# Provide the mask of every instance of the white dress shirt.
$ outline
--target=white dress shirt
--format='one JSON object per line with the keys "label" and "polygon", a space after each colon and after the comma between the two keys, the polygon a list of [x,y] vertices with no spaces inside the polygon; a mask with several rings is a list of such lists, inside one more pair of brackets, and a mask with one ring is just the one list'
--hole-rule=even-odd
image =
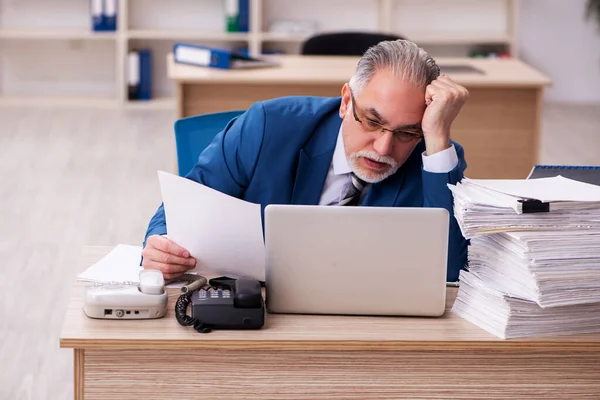
{"label": "white dress shirt", "polygon": [[[331,163],[321,196],[319,204],[324,205],[339,201],[346,191],[346,189],[351,183],[351,178],[350,174],[352,171],[347,161],[344,149],[343,140],[340,126],[336,145]],[[458,163],[458,159],[455,147],[452,145],[448,149],[441,151],[430,156],[425,155],[425,151],[422,154],[423,167],[425,171],[435,173],[447,173],[454,169]],[[368,185],[361,195],[361,201],[366,196]]]}

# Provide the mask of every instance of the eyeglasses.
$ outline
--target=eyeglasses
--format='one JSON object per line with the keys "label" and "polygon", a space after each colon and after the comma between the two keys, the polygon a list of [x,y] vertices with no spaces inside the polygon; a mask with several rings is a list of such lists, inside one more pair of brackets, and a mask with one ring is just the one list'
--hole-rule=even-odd
{"label": "eyeglasses", "polygon": [[357,106],[353,93],[350,90],[352,103],[352,109],[354,118],[362,127],[367,133],[376,133],[378,130],[382,133],[388,131],[392,133],[394,140],[399,142],[406,143],[422,139],[424,136],[421,131],[412,131],[396,129],[394,130],[386,128],[379,122],[371,118],[364,116],[364,112],[359,108],[359,112],[361,113],[362,119],[358,116],[355,106]]}

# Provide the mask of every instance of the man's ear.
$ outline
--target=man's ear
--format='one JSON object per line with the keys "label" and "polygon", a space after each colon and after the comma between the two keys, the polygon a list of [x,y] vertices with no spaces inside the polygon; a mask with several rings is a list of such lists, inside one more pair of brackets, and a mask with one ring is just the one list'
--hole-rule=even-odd
{"label": "man's ear", "polygon": [[340,117],[343,119],[348,111],[348,107],[350,106],[351,96],[350,88],[348,83],[345,83],[343,87],[342,86],[341,95],[342,97],[339,112]]}

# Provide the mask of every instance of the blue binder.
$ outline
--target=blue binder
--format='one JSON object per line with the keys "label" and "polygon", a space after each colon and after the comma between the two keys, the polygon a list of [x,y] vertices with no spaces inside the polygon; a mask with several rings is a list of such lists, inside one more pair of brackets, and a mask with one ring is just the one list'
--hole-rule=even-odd
{"label": "blue binder", "polygon": [[117,14],[118,4],[117,0],[104,0],[104,5],[103,14],[104,18],[105,30],[110,31],[116,31],[117,27]]}
{"label": "blue binder", "polygon": [[139,50],[132,50],[128,53],[127,64],[128,73],[127,77],[128,93],[128,100],[150,100],[153,96],[152,73],[152,54],[150,49],[141,49]]}
{"label": "blue binder", "polygon": [[97,32],[116,31],[117,28],[118,0],[90,0],[90,14],[92,22],[92,30]]}
{"label": "blue binder", "polygon": [[128,100],[139,100],[140,78],[140,67],[139,52],[134,50],[128,52],[127,59],[127,78],[128,96]]}
{"label": "blue binder", "polygon": [[106,31],[105,25],[104,12],[104,0],[90,0],[90,12],[92,28],[93,31]]}
{"label": "blue binder", "polygon": [[150,50],[145,49],[139,51],[140,68],[139,81],[139,100],[148,100],[152,99],[152,54]]}
{"label": "blue binder", "polygon": [[527,179],[533,179],[550,177],[554,177],[560,175],[567,178],[595,185],[600,185],[600,166],[583,166],[561,165],[535,165],[532,169]]}
{"label": "blue binder", "polygon": [[249,0],[239,0],[238,11],[239,9],[238,22],[238,32],[249,32],[249,21],[250,9]]}
{"label": "blue binder", "polygon": [[196,66],[224,69],[234,69],[264,67],[273,67],[278,65],[276,61],[253,57],[237,52],[225,49],[217,48],[213,48],[206,46],[182,43],[176,43],[173,47],[173,57],[175,62],[178,63]]}

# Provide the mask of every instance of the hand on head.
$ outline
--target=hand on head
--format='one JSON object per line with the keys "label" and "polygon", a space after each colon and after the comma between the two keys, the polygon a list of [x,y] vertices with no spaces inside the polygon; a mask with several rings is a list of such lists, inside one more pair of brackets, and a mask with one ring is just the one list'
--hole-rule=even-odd
{"label": "hand on head", "polygon": [[463,106],[469,98],[469,93],[467,89],[457,83],[446,75],[441,75],[429,84],[426,89],[425,99],[427,107],[423,117],[422,126],[426,147],[427,154],[430,155],[450,147],[450,134],[451,126]]}
{"label": "hand on head", "polygon": [[156,269],[162,272],[165,279],[170,279],[178,277],[182,275],[196,266],[196,261],[187,250],[179,246],[171,240],[163,236],[157,235],[153,235],[147,238],[146,245],[142,252],[143,259],[142,266],[145,269]]}

